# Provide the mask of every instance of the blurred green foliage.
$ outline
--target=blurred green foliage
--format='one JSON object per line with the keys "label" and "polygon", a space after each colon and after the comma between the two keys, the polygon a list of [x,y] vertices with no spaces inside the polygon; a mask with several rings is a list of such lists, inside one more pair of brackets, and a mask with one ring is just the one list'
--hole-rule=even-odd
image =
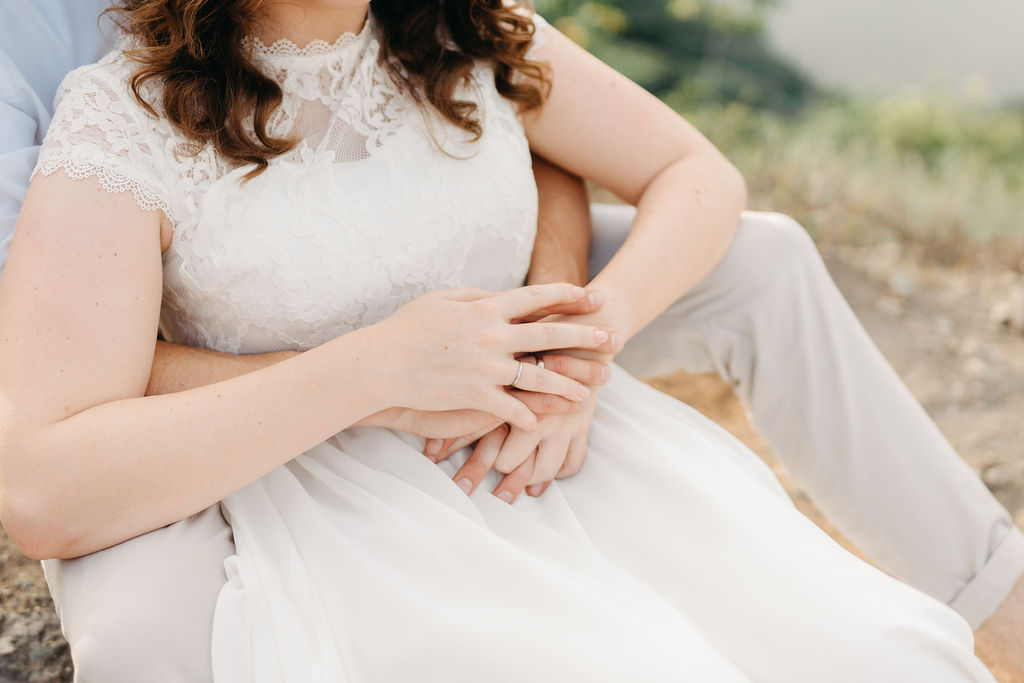
{"label": "blurred green foliage", "polygon": [[1024,111],[991,108],[964,102],[942,92],[912,91],[880,100],[828,97],[790,118],[740,103],[682,106],[680,110],[734,162],[748,180],[751,208],[783,211],[798,218],[819,241],[863,244],[894,239],[914,248],[926,259],[950,266],[974,258],[983,247],[1009,267],[1020,267],[1024,246]]}
{"label": "blurred green foliage", "polygon": [[536,0],[537,10],[571,38],[655,94],[706,103],[742,102],[758,107],[791,114],[813,96],[814,88],[809,80],[770,51],[763,38],[762,23],[765,12],[775,0],[565,0]]}
{"label": "blurred green foliage", "polygon": [[893,238],[919,247],[924,256],[949,265],[971,257],[984,245],[1016,267],[1024,254],[1024,108],[995,108],[986,103],[940,91],[910,90],[888,98],[863,98],[822,91],[771,51],[763,37],[763,20],[777,0],[535,0],[538,11],[574,40],[666,101],[703,131],[743,172],[749,185],[752,208],[782,210],[803,222],[819,240],[864,243]]}

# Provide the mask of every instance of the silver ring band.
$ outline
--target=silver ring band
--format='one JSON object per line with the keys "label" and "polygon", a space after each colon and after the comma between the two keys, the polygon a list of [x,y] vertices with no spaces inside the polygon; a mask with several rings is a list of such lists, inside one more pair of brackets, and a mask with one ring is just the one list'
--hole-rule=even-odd
{"label": "silver ring band", "polygon": [[545,369],[545,364],[543,360],[538,356],[536,356],[536,366],[540,369]]}
{"label": "silver ring band", "polygon": [[518,367],[515,379],[513,381],[510,386],[518,388],[517,384],[520,379],[522,375],[524,364],[522,361],[518,361]]}

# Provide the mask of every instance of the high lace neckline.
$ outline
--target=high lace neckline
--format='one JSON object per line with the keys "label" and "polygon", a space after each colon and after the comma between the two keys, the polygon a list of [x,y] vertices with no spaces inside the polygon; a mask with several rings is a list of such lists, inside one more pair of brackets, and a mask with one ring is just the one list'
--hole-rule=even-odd
{"label": "high lace neckline", "polygon": [[373,32],[373,14],[369,11],[362,27],[358,32],[345,32],[332,42],[321,39],[316,39],[301,47],[288,38],[282,38],[274,41],[268,45],[258,37],[254,37],[252,45],[254,54],[259,57],[272,60],[283,59],[290,60],[307,60],[325,57],[333,57],[344,53],[356,46],[364,46]]}

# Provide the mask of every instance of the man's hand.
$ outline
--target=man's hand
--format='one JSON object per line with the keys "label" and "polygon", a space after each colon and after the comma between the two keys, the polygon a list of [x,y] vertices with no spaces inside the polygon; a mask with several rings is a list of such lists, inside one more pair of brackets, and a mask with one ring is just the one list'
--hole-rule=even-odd
{"label": "man's hand", "polygon": [[573,413],[540,417],[536,431],[529,432],[503,424],[490,432],[478,441],[472,453],[452,479],[468,494],[475,490],[491,468],[505,474],[492,493],[505,502],[512,503],[526,488],[531,496],[540,496],[553,479],[569,477],[580,470],[586,457],[589,430],[596,402],[596,386],[582,409]]}
{"label": "man's hand", "polygon": [[[599,387],[608,381],[611,372],[608,366],[564,352],[556,354],[546,354],[541,357],[546,367],[560,373],[569,373],[591,389],[591,396],[574,411],[539,416],[537,428],[530,432],[503,424],[469,434],[459,439],[432,439],[427,441],[425,455],[435,462],[440,462],[458,450],[475,442],[474,451],[452,479],[468,494],[475,490],[491,468],[506,474],[492,493],[510,504],[527,488],[531,496],[540,496],[554,478],[566,478],[579,471],[586,457],[589,429]],[[578,373],[585,369],[591,370],[586,378]]]}
{"label": "man's hand", "polygon": [[[602,361],[576,357],[567,350],[536,356],[525,356],[522,361],[534,363],[541,360],[546,368],[588,386],[592,391],[607,382],[610,376],[610,368]],[[428,437],[424,449],[424,454],[435,463],[445,459],[455,452],[477,441],[504,423],[492,422],[480,428],[441,435],[406,429],[402,430]],[[586,407],[586,401],[578,402],[568,401],[552,395],[507,388],[508,393],[522,402],[539,417],[576,413]],[[387,410],[380,421],[375,421],[373,425],[401,429],[385,421],[392,419]],[[376,419],[376,415],[367,419]],[[485,424],[482,419],[478,424]]]}

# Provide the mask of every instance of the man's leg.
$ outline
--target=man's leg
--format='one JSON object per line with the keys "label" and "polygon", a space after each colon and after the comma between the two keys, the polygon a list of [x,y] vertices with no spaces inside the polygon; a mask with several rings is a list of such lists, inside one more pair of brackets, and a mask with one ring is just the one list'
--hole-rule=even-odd
{"label": "man's leg", "polygon": [[102,551],[72,560],[47,560],[43,566],[74,661],[76,683],[135,683],[142,681],[157,683],[201,683],[212,680],[211,642],[215,601],[225,581],[224,560],[235,552],[231,532],[217,504],[197,515]]}
{"label": "man's leg", "polygon": [[[875,347],[830,278],[812,241],[795,221],[782,215],[746,212],[730,250],[712,273],[632,340],[616,360],[632,372],[647,375],[680,367],[692,372],[716,371],[733,385],[751,413],[754,422],[798,482],[838,527],[889,572],[956,608],[976,629],[1001,603],[1024,572],[1024,535],[1013,526],[1008,514],[961,459]],[[591,274],[599,271],[626,237],[634,212],[630,207],[595,206]]]}

